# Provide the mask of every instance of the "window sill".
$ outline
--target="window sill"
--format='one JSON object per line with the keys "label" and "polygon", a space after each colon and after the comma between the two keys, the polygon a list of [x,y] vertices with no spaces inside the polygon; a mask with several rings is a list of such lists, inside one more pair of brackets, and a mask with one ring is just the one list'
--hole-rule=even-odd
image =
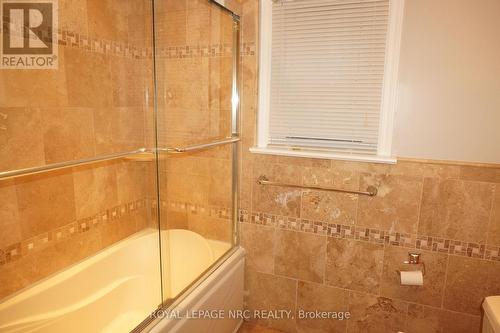
{"label": "window sill", "polygon": [[365,162],[389,164],[396,164],[397,159],[392,157],[379,156],[375,155],[350,154],[346,154],[335,152],[322,151],[306,150],[294,150],[283,148],[257,147],[253,147],[249,149],[251,153],[297,157],[327,159],[348,161]]}

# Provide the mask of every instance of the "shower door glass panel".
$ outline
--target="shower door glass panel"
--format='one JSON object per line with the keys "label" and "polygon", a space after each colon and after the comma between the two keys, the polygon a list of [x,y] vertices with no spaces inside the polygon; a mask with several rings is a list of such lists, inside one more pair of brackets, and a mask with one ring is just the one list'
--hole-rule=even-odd
{"label": "shower door glass panel", "polygon": [[181,153],[167,152],[167,148],[182,147],[215,142],[232,136],[232,96],[234,68],[233,58],[236,54],[233,16],[227,11],[208,0],[172,1],[160,0],[155,2],[156,81],[158,97],[158,128],[160,203],[160,224],[162,240],[163,296],[166,301],[172,300],[195,281],[233,246],[233,178],[233,155],[234,143]]}
{"label": "shower door glass panel", "polygon": [[[90,0],[86,1],[59,1],[57,15],[60,31],[54,32],[58,39],[58,67],[49,69],[0,69],[0,332],[128,332],[142,322],[162,302],[159,254],[159,230],[153,203],[157,201],[156,164],[153,153],[139,153],[145,148],[153,148],[155,140],[153,103],[152,2],[143,0]],[[24,170],[14,178],[4,176],[17,170]],[[42,172],[34,173],[24,169],[43,167]],[[18,1],[27,6],[34,1]]]}

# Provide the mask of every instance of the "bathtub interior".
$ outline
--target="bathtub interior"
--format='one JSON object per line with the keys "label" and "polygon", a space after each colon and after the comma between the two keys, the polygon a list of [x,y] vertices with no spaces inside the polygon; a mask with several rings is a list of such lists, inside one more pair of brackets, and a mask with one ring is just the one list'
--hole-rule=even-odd
{"label": "bathtub interior", "polygon": [[[14,295],[0,304],[0,333],[35,332],[48,333],[67,332],[69,328],[72,333],[97,332],[110,333],[131,331],[162,303],[158,242],[158,229],[145,229],[89,258]],[[177,296],[225,253],[231,248],[232,244],[206,239],[191,230],[161,230],[161,238],[169,258],[162,264],[170,266],[168,275],[162,275],[170,281],[170,289],[165,291],[171,299]]]}

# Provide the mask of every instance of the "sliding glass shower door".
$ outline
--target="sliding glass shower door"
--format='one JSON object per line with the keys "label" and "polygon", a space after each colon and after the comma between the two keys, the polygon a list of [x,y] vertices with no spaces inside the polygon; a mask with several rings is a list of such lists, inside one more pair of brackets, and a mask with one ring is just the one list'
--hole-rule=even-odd
{"label": "sliding glass shower door", "polygon": [[[0,68],[0,332],[126,332],[148,322],[149,315],[160,307],[169,305],[216,266],[237,242],[236,221],[238,118],[238,18],[211,0],[100,0],[72,1],[40,0],[45,9],[38,12],[37,1],[0,0],[3,21],[0,42],[6,43],[5,33],[21,20],[5,21],[30,9],[48,19],[58,18],[46,29],[52,29],[51,49],[56,51],[57,64],[48,68]],[[47,36],[35,33],[29,38],[47,42]]]}
{"label": "sliding glass shower door", "polygon": [[[152,2],[143,0],[33,1],[0,1],[2,28],[0,40],[2,53],[9,47],[9,57],[20,59],[38,57],[28,49],[34,44],[51,52],[51,66],[28,67],[17,61],[17,66],[0,66],[0,332],[125,332],[133,329],[161,304],[159,231],[155,210],[157,198],[153,96],[153,67]],[[29,20],[43,18],[43,29],[32,29]],[[27,40],[22,31],[31,32]]]}
{"label": "sliding glass shower door", "polygon": [[163,296],[167,304],[178,296],[234,246],[236,232],[235,228],[236,160],[238,136],[237,99],[238,19],[214,2],[204,0],[182,1],[159,0],[155,2],[155,51],[157,102],[159,163],[159,198],[161,238],[162,242]]}

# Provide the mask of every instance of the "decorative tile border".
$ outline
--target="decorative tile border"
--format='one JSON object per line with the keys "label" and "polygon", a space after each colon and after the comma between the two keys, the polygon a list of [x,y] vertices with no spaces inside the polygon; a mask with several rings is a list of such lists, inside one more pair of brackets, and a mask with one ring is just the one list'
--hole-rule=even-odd
{"label": "decorative tile border", "polygon": [[[96,38],[92,38],[87,35],[65,30],[58,29],[58,44],[63,46],[82,49],[91,52],[130,58],[141,59],[151,58],[153,54],[153,48],[143,47],[138,47],[127,43]],[[175,59],[209,57],[228,57],[232,55],[232,44],[215,44],[193,45],[188,45],[165,47],[156,47],[156,56],[160,58]],[[256,54],[256,47],[255,43],[243,43],[240,47],[240,56],[250,56]]]}
{"label": "decorative tile border", "polygon": [[[177,59],[189,58],[220,57],[228,57],[232,56],[232,44],[208,44],[206,45],[188,45],[164,47],[160,47],[156,48],[156,55],[158,58]],[[256,54],[256,48],[255,43],[245,43],[240,46],[240,56],[248,56]]]}
{"label": "decorative tile border", "polygon": [[[239,210],[238,218],[240,223],[249,223],[289,230],[318,234],[341,239],[350,239],[380,244],[425,250],[430,251],[493,261],[500,261],[500,246],[494,246],[422,235],[388,231],[352,225],[335,224],[323,221],[317,221],[258,212],[251,213],[247,210]],[[122,216],[132,214],[149,203],[151,210],[156,210],[156,200],[142,199],[114,207],[90,217],[78,220],[63,226],[15,244],[0,249],[0,265],[16,260],[34,251],[39,251],[54,242],[63,240],[99,227],[106,223],[110,223]],[[225,219],[231,219],[231,209],[226,207],[210,206],[170,201],[161,201],[161,207],[178,212],[185,212],[191,214],[196,214]]]}
{"label": "decorative tile border", "polygon": [[341,239],[351,239],[370,242],[377,244],[383,244],[408,248],[412,248],[430,251],[493,261],[500,261],[500,246],[493,246],[457,240],[445,239],[444,238],[381,230],[351,225],[345,225],[284,216],[255,212],[250,213],[248,210],[239,210],[239,222],[244,223],[250,223],[284,229],[318,234]]}
{"label": "decorative tile border", "polygon": [[[226,219],[231,219],[231,209],[226,207],[212,206],[207,206],[203,205],[180,202],[168,201],[161,201],[161,207],[175,212],[184,212],[197,215],[202,215],[219,218]],[[156,206],[156,201],[153,201],[153,206]]]}
{"label": "decorative tile border", "polygon": [[[389,231],[351,225],[336,224],[322,221],[317,221],[258,212],[251,212],[241,209],[238,214],[239,222],[255,224],[289,230],[318,234],[341,239],[350,239],[389,245],[430,251],[493,261],[500,261],[500,246],[495,246],[429,236]],[[101,226],[105,223],[109,223],[120,217],[134,212],[148,204],[152,210],[156,209],[156,201],[143,199],[114,207],[88,218],[81,219],[66,225],[15,244],[10,245],[0,250],[0,265],[13,261],[25,255],[44,248],[54,241],[59,241]],[[180,202],[168,201],[161,201],[161,207],[178,212],[203,215],[225,219],[231,219],[231,209],[226,207],[210,206]]]}
{"label": "decorative tile border", "polygon": [[22,257],[41,250],[56,242],[64,240],[86,232],[92,229],[99,228],[114,221],[123,216],[130,215],[137,213],[140,208],[146,207],[148,199],[142,199],[120,205],[99,213],[91,217],[80,219],[65,225],[14,244],[7,246],[0,250],[0,266],[7,263],[14,261]]}
{"label": "decorative tile border", "polygon": [[196,45],[190,46],[188,45],[159,48],[156,49],[156,53],[157,57],[162,58],[176,58],[180,59],[185,58],[193,58],[216,57],[230,57],[232,54],[232,44],[214,44],[212,45]]}
{"label": "decorative tile border", "polygon": [[95,53],[140,59],[149,58],[152,56],[152,48],[138,47],[127,43],[96,38],[92,38],[85,34],[81,34],[76,32],[58,29],[58,44],[63,46],[83,49]]}

